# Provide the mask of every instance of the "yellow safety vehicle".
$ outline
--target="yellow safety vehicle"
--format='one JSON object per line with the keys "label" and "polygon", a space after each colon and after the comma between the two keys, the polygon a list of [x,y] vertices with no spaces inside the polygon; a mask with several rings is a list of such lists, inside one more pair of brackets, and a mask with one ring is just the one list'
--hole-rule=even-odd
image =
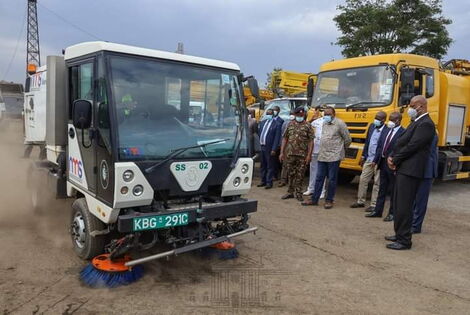
{"label": "yellow safety vehicle", "polygon": [[394,111],[404,112],[402,125],[406,127],[411,122],[405,111],[414,95],[423,95],[427,98],[429,115],[435,123],[439,138],[439,177],[443,181],[470,177],[470,62],[463,60],[452,60],[444,64],[435,59],[423,56],[410,54],[384,54],[345,59],[329,62],[322,65],[312,97],[311,107],[322,106],[334,106],[338,117],[345,121],[349,129],[353,141],[346,153],[346,158],[341,164],[341,168],[350,179],[361,171],[359,163],[368,128],[378,111],[383,110],[389,114]]}

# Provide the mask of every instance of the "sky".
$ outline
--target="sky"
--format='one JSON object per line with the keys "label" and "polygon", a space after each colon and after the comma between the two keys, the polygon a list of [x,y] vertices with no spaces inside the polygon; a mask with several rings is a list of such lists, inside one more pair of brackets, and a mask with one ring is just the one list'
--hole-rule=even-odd
{"label": "sky", "polygon": [[[336,8],[342,1],[296,0],[103,0],[38,0],[38,10],[41,62],[45,63],[47,55],[60,55],[63,49],[78,42],[101,40],[175,52],[178,42],[184,43],[185,54],[223,60],[237,63],[245,75],[254,75],[263,85],[266,80],[266,74],[276,67],[299,72],[317,72],[322,63],[341,58],[341,48],[334,44],[339,34],[332,19],[337,13]],[[0,80],[24,83],[26,56],[26,0],[0,0]],[[458,58],[470,59],[470,41],[467,36],[470,25],[470,0],[443,0],[444,15],[454,21],[447,29],[454,40],[445,59]]]}

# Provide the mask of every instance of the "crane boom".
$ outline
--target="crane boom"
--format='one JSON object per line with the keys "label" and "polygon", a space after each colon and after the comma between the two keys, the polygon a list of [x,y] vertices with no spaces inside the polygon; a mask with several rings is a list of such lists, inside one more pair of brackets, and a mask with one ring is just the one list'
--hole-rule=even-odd
{"label": "crane boom", "polygon": [[40,58],[39,37],[39,33],[37,13],[37,0],[28,0],[27,17],[27,54],[26,58],[27,74],[35,73],[36,68],[40,66]]}

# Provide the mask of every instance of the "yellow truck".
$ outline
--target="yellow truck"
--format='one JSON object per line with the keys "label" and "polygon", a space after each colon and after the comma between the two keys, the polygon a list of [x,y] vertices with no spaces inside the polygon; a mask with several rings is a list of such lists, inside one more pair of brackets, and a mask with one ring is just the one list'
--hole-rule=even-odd
{"label": "yellow truck", "polygon": [[274,71],[271,73],[270,82],[268,82],[268,88],[274,92],[277,97],[287,97],[285,96],[294,97],[304,97],[307,91],[308,81],[310,77],[312,80],[316,80],[316,75],[312,73],[301,73],[292,71],[280,70],[278,71]]}
{"label": "yellow truck", "polygon": [[427,98],[429,115],[435,123],[439,139],[439,179],[446,180],[468,178],[470,174],[470,62],[463,60],[452,60],[444,64],[435,59],[423,56],[410,54],[384,54],[345,59],[329,62],[322,65],[313,91],[311,107],[322,106],[334,106],[337,114],[347,125],[353,141],[346,153],[346,157],[341,164],[344,179],[351,179],[361,171],[359,163],[368,129],[378,111],[385,111],[388,115],[395,110],[403,113],[403,126],[407,127],[411,120],[406,114],[406,110],[412,97],[416,95],[423,95]]}

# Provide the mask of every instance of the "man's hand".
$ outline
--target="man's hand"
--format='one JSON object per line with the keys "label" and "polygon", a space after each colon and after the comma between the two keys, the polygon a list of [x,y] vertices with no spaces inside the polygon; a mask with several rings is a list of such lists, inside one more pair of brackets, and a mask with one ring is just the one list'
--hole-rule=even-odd
{"label": "man's hand", "polygon": [[276,151],[274,150],[271,151],[271,156],[276,156]]}
{"label": "man's hand", "polygon": [[361,158],[359,162],[359,165],[362,167],[365,161],[365,160],[364,156],[361,156]]}
{"label": "man's hand", "polygon": [[311,160],[311,156],[310,155],[306,157],[305,160],[305,164],[308,165],[310,164]]}
{"label": "man's hand", "polygon": [[282,153],[280,153],[279,158],[279,159],[281,163],[284,159],[284,154]]}
{"label": "man's hand", "polygon": [[393,161],[392,157],[388,157],[387,160],[388,167],[392,170],[396,170],[396,166],[393,162]]}

